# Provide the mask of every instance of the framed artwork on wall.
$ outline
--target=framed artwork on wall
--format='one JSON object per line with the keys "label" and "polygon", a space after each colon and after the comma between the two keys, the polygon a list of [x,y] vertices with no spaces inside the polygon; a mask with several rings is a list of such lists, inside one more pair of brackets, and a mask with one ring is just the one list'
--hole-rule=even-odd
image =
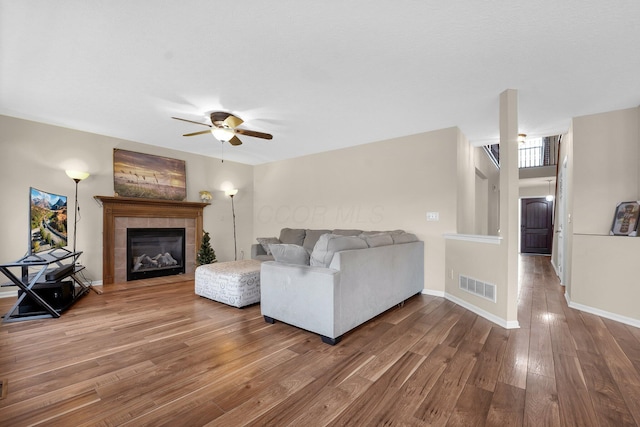
{"label": "framed artwork on wall", "polygon": [[622,202],[617,205],[610,234],[610,235],[623,236],[637,236],[638,221],[640,214],[640,201],[630,201],[628,202]]}
{"label": "framed artwork on wall", "polygon": [[114,148],[113,158],[114,191],[116,196],[153,199],[174,200],[181,201],[186,198],[186,168],[185,161],[176,159],[135,152]]}

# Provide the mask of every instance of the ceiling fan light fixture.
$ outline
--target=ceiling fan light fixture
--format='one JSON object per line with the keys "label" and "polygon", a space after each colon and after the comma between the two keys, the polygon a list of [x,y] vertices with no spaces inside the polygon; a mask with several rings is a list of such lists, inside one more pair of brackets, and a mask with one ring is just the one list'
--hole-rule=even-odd
{"label": "ceiling fan light fixture", "polygon": [[231,140],[235,135],[235,131],[234,130],[230,128],[220,127],[216,127],[212,128],[211,132],[216,139],[222,142],[227,142]]}
{"label": "ceiling fan light fixture", "polygon": [[523,133],[519,133],[517,139],[519,143],[524,143],[527,135]]}

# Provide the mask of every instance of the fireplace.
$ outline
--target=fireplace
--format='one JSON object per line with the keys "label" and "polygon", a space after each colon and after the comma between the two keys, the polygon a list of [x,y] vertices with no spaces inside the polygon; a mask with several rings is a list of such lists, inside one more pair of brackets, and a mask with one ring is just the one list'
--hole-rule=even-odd
{"label": "fireplace", "polygon": [[127,279],[126,228],[185,228],[186,234],[185,275],[194,274],[196,266],[196,253],[201,244],[203,232],[203,210],[210,203],[133,198],[101,196],[93,196],[103,207],[103,258],[102,277],[103,285],[125,282]]}
{"label": "fireplace", "polygon": [[185,273],[185,228],[128,228],[126,249],[127,257],[127,281]]}

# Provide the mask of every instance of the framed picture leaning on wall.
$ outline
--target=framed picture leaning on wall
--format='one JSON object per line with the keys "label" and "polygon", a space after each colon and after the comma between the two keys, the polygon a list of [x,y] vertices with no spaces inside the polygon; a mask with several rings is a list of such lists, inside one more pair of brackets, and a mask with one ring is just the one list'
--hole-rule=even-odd
{"label": "framed picture leaning on wall", "polygon": [[625,236],[636,236],[637,234],[638,223],[640,212],[640,202],[636,201],[631,201],[627,202],[622,202],[617,205],[610,234],[610,235]]}

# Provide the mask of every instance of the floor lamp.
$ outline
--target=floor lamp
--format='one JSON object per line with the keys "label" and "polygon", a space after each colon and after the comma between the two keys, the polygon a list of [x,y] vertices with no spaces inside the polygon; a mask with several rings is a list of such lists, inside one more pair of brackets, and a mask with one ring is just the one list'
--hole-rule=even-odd
{"label": "floor lamp", "polygon": [[75,183],[75,200],[74,221],[74,225],[73,232],[74,236],[73,245],[73,253],[76,253],[76,236],[77,224],[79,220],[78,190],[78,183],[82,180],[86,179],[89,175],[89,173],[76,171],[66,170],[67,176],[71,178]]}
{"label": "floor lamp", "polygon": [[234,196],[238,193],[238,189],[230,189],[225,191],[226,195],[230,197],[231,198],[232,208],[233,227],[234,235],[234,260],[238,261],[237,260],[237,249],[236,228],[235,217],[234,200]]}

